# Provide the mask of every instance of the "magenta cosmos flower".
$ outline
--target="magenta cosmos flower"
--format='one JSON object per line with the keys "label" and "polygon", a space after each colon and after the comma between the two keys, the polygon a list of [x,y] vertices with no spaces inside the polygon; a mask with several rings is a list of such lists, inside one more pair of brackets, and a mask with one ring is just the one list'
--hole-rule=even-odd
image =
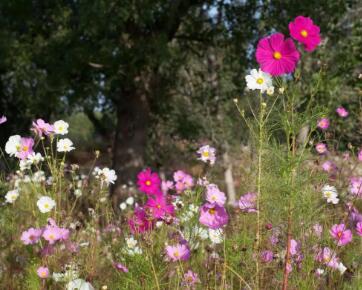
{"label": "magenta cosmos flower", "polygon": [[351,194],[360,197],[362,197],[362,177],[352,177],[350,180],[349,191]]}
{"label": "magenta cosmos flower", "polygon": [[173,215],[174,211],[174,207],[172,204],[168,204],[165,197],[161,195],[155,197],[155,199],[151,198],[149,198],[146,204],[146,208],[150,209],[151,212],[153,217],[157,219],[162,218],[166,215]]}
{"label": "magenta cosmos flower", "polygon": [[39,241],[42,234],[42,229],[30,228],[28,230],[23,232],[21,236],[21,241],[26,245],[34,244],[38,242]]}
{"label": "magenta cosmos flower", "polygon": [[32,123],[33,126],[31,130],[35,132],[35,134],[36,134],[41,137],[44,133],[44,135],[49,135],[54,132],[54,126],[48,123],[47,123],[42,119],[38,119]]}
{"label": "magenta cosmos flower", "polygon": [[219,206],[223,206],[225,204],[226,200],[226,196],[224,192],[221,192],[216,184],[208,184],[206,188],[206,200],[211,203],[217,203]]}
{"label": "magenta cosmos flower", "polygon": [[0,124],[2,124],[6,122],[7,120],[6,116],[2,116],[1,118],[0,116]]}
{"label": "magenta cosmos flower", "polygon": [[326,144],[322,143],[318,143],[318,145],[317,143],[315,147],[316,151],[320,154],[324,154],[327,153],[328,149],[327,151],[327,147]]}
{"label": "magenta cosmos flower", "polygon": [[174,246],[166,246],[166,253],[170,260],[175,261],[185,261],[189,259],[190,255],[190,251],[187,245],[185,244],[178,244]]}
{"label": "magenta cosmos flower", "polygon": [[23,160],[27,158],[27,156],[28,156],[33,153],[33,150],[34,140],[31,138],[22,137],[20,141],[20,146],[16,155],[19,159]]}
{"label": "magenta cosmos flower", "polygon": [[143,233],[144,232],[152,229],[153,227],[153,222],[147,215],[144,209],[140,207],[136,207],[133,215],[128,221],[129,226],[132,233],[133,234]]}
{"label": "magenta cosmos flower", "polygon": [[129,272],[128,268],[124,265],[121,263],[114,263],[113,265],[118,271],[126,273]]}
{"label": "magenta cosmos flower", "polygon": [[290,34],[294,39],[303,44],[304,44],[305,50],[310,52],[314,50],[321,42],[320,33],[320,28],[314,24],[311,18],[302,16],[297,16],[294,21],[289,23],[289,28]]}
{"label": "magenta cosmos flower", "polygon": [[340,117],[345,118],[349,115],[349,112],[343,107],[341,106],[337,108],[336,111],[336,112]]}
{"label": "magenta cosmos flower", "polygon": [[149,167],[148,169],[144,170],[139,173],[137,177],[138,179],[137,183],[138,185],[138,189],[143,192],[147,194],[159,195],[161,192],[160,188],[161,182],[161,181],[157,173],[154,172],[153,173]]}
{"label": "magenta cosmos flower", "polygon": [[227,224],[228,222],[228,215],[224,207],[217,205],[219,204],[213,203],[205,203],[200,209],[200,215],[199,222],[204,225],[212,229],[217,229]]}
{"label": "magenta cosmos flower", "polygon": [[323,118],[319,120],[317,124],[317,127],[323,130],[327,130],[329,128],[330,122],[328,118]]}
{"label": "magenta cosmos flower", "polygon": [[49,269],[46,267],[39,267],[37,270],[37,274],[41,279],[45,279],[49,277]]}
{"label": "magenta cosmos flower", "polygon": [[266,263],[271,262],[273,260],[274,256],[273,252],[269,250],[265,250],[261,252],[260,256],[262,261]]}
{"label": "magenta cosmos flower", "polygon": [[332,236],[336,241],[338,246],[342,246],[347,244],[351,242],[352,240],[352,233],[350,230],[346,229],[345,224],[336,224],[334,225],[333,225],[330,231],[330,233]]}
{"label": "magenta cosmos flower", "polygon": [[244,212],[250,213],[252,212],[256,212],[256,204],[257,194],[255,193],[246,193],[246,194],[241,196],[238,203],[239,204],[239,208]]}
{"label": "magenta cosmos flower", "polygon": [[257,45],[256,56],[257,61],[261,67],[262,71],[269,73],[273,76],[278,76],[284,74],[291,73],[294,71],[298,61],[300,57],[300,55],[293,42],[290,38],[284,40],[284,35],[280,33],[275,33],[268,37],[262,38]]}

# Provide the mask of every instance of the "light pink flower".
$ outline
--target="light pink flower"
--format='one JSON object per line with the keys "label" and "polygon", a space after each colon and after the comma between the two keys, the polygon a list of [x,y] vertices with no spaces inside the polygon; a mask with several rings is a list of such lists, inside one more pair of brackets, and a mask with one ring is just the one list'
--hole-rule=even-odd
{"label": "light pink flower", "polygon": [[42,229],[30,228],[28,230],[23,232],[21,236],[21,241],[26,245],[34,244],[38,242],[39,241],[42,234]]}
{"label": "light pink flower", "polygon": [[337,108],[336,111],[336,112],[340,117],[345,118],[349,115],[349,112],[343,107],[341,106]]}
{"label": "light pink flower", "polygon": [[2,124],[6,122],[7,120],[6,116],[2,116],[1,118],[0,116],[0,124]]}
{"label": "light pink flower", "polygon": [[186,190],[190,189],[193,187],[194,183],[192,176],[188,174],[181,170],[177,170],[173,175],[175,183],[175,188],[177,193],[181,193]]}
{"label": "light pink flower", "polygon": [[33,153],[33,150],[34,140],[31,138],[22,137],[20,141],[20,147],[16,155],[18,158],[22,160],[28,158],[26,157]]}
{"label": "light pink flower", "polygon": [[324,264],[330,267],[335,269],[338,267],[339,263],[339,259],[336,255],[336,253],[329,248],[327,247],[322,248],[324,249],[318,248],[317,249],[315,257],[315,260]]}
{"label": "light pink flower", "polygon": [[190,251],[187,245],[183,244],[178,244],[174,246],[166,246],[166,253],[170,260],[175,261],[183,261],[188,260],[190,255]]}
{"label": "light pink flower", "polygon": [[314,50],[321,42],[320,33],[320,28],[314,24],[311,18],[302,16],[297,16],[294,21],[289,23],[289,28],[290,34],[294,39],[303,44],[304,44],[305,50],[310,52]]}
{"label": "light pink flower", "polygon": [[171,181],[162,181],[161,186],[162,192],[165,194],[167,194],[169,190],[173,189],[174,187],[174,183]]}
{"label": "light pink flower", "polygon": [[320,154],[324,154],[327,153],[328,149],[327,151],[327,147],[326,144],[322,143],[318,143],[318,145],[317,143],[315,147],[316,151]]}
{"label": "light pink flower", "polygon": [[350,180],[349,191],[352,195],[360,197],[362,197],[362,177],[352,177]]}
{"label": "light pink flower", "polygon": [[266,72],[274,76],[278,76],[284,74],[292,73],[295,69],[300,57],[300,55],[293,42],[291,38],[285,39],[283,33],[275,33],[268,37],[262,38],[259,42],[257,46],[256,55],[256,59],[260,66],[262,71]]}
{"label": "light pink flower", "polygon": [[200,283],[200,279],[198,277],[197,273],[193,272],[190,270],[188,270],[184,275],[182,284],[187,287],[190,288],[195,286],[195,284]]}
{"label": "light pink flower", "polygon": [[336,241],[338,246],[342,246],[347,244],[351,242],[352,240],[352,233],[350,230],[346,229],[345,224],[336,224],[334,225],[333,225],[330,231],[330,233],[332,236]]}
{"label": "light pink flower", "polygon": [[214,165],[214,164],[216,160],[216,149],[208,145],[206,145],[201,147],[200,147],[198,151],[196,152],[201,156],[197,159],[206,163],[208,162],[211,164],[209,165]]}
{"label": "light pink flower", "polygon": [[321,225],[318,223],[317,223],[313,225],[313,230],[315,235],[320,238],[322,235],[323,229],[322,225]]}
{"label": "light pink flower", "polygon": [[226,200],[226,196],[224,192],[221,192],[216,184],[208,184],[206,188],[206,200],[211,203],[216,203],[221,206],[222,206],[225,204]]}
{"label": "light pink flower", "polygon": [[250,192],[241,196],[238,202],[239,206],[240,209],[244,212],[250,213],[255,212],[256,212],[256,204],[257,194],[255,193]]}
{"label": "light pink flower", "polygon": [[228,215],[224,207],[220,206],[219,205],[215,203],[211,204],[212,203],[207,203],[200,207],[200,215],[199,222],[204,225],[212,229],[217,229],[221,227],[222,227],[228,223]]}
{"label": "light pink flower", "polygon": [[332,173],[336,171],[337,169],[337,167],[335,163],[329,160],[326,161],[322,164],[322,168],[325,172]]}
{"label": "light pink flower", "polygon": [[360,149],[358,153],[358,160],[362,162],[362,149]]}
{"label": "light pink flower", "polygon": [[48,226],[47,226],[44,231],[42,237],[49,242],[50,245],[52,245],[56,242],[62,238],[62,234],[60,229],[58,227]]}
{"label": "light pink flower", "polygon": [[271,262],[273,260],[274,256],[273,252],[269,250],[265,250],[261,252],[260,256],[262,261],[266,263]]}
{"label": "light pink flower", "polygon": [[48,123],[47,123],[42,119],[38,119],[32,123],[33,126],[31,130],[35,132],[35,134],[36,134],[41,137],[44,133],[44,135],[49,135],[54,132],[54,126]]}
{"label": "light pink flower", "polygon": [[39,267],[37,270],[37,274],[41,279],[45,279],[49,277],[49,269],[46,267]]}
{"label": "light pink flower", "polygon": [[114,263],[113,265],[117,270],[125,273],[129,272],[128,268],[124,265],[121,263]]}
{"label": "light pink flower", "polygon": [[356,231],[359,236],[362,236],[362,222],[358,222],[356,225]]}
{"label": "light pink flower", "polygon": [[327,130],[329,128],[330,124],[330,122],[328,118],[323,118],[319,120],[317,124],[317,127],[323,130]]}

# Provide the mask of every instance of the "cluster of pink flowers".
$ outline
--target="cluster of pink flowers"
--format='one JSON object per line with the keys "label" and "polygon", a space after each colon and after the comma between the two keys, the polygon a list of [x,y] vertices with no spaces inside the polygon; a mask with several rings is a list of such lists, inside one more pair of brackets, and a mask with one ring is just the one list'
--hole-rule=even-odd
{"label": "cluster of pink flowers", "polygon": [[43,134],[48,136],[49,135],[52,133],[54,133],[54,125],[47,123],[42,119],[38,119],[32,123],[33,126],[31,130],[37,135],[40,137],[44,136],[43,135]]}
{"label": "cluster of pink flowers", "polygon": [[194,182],[192,176],[188,174],[181,170],[179,170],[175,172],[173,176],[175,184],[175,189],[177,193],[181,193],[185,191],[186,190],[190,189],[194,186]]}
{"label": "cluster of pink flowers", "polygon": [[[263,71],[275,76],[291,73],[295,70],[297,64],[300,58],[300,54],[291,38],[286,38],[283,34],[278,32],[271,35],[260,40],[257,46],[256,55],[256,59]],[[318,26],[316,26],[310,18],[302,16],[298,16],[294,21],[289,24],[290,35],[296,40],[304,45],[305,50],[311,52],[318,46],[321,40],[320,37],[320,30]]]}
{"label": "cluster of pink flowers", "polygon": [[41,237],[45,239],[49,244],[49,245],[53,245],[58,241],[64,241],[68,240],[70,233],[69,229],[60,227],[58,227],[53,219],[49,218],[48,220],[48,224],[43,228],[38,229],[36,228],[30,228],[22,233],[20,240],[26,245],[31,245],[35,244],[39,242]]}

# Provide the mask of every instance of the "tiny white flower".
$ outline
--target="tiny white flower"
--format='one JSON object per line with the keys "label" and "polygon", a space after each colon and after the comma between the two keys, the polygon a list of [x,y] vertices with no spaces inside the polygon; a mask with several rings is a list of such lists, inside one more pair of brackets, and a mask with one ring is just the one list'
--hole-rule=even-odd
{"label": "tiny white flower", "polygon": [[127,204],[123,202],[122,202],[119,207],[120,207],[121,210],[125,210],[127,208]]}
{"label": "tiny white flower", "polygon": [[326,200],[327,198],[327,203],[338,204],[339,202],[337,189],[333,186],[328,185],[324,185],[322,189],[323,196]]}
{"label": "tiny white flower", "polygon": [[47,196],[41,196],[37,202],[37,205],[40,211],[40,212],[45,213],[49,212],[54,208],[56,204],[54,200],[51,197]]}
{"label": "tiny white flower", "polygon": [[131,206],[134,204],[134,198],[133,197],[129,197],[126,199],[126,203]]}
{"label": "tiny white flower", "polygon": [[272,79],[270,75],[264,72],[260,69],[259,70],[253,69],[252,69],[249,76],[248,74],[245,78],[245,79],[247,83],[247,87],[251,90],[260,90],[262,93],[268,90],[272,85]]}
{"label": "tiny white flower", "polygon": [[93,173],[97,179],[100,179],[101,181],[106,183],[107,185],[112,184],[116,181],[117,177],[115,171],[106,167],[102,169],[98,168],[100,167],[95,167],[93,171]]}
{"label": "tiny white flower", "polygon": [[42,153],[37,153],[33,152],[33,153],[28,155],[27,158],[30,163],[31,161],[31,164],[38,164],[43,161],[44,161],[44,159],[42,155],[40,154]]}
{"label": "tiny white flower", "polygon": [[108,200],[107,199],[106,197],[102,197],[98,200],[102,203],[104,203]]}
{"label": "tiny white flower", "polygon": [[8,191],[6,195],[5,196],[6,202],[9,203],[14,203],[14,201],[18,198],[19,194],[19,191],[17,190],[11,190],[13,191]]}
{"label": "tiny white flower", "polygon": [[68,133],[69,124],[66,122],[62,120],[58,120],[53,124],[54,128],[54,130],[55,134],[64,135]]}
{"label": "tiny white flower", "polygon": [[157,221],[155,225],[156,225],[157,228],[159,228],[163,225],[163,221]]}
{"label": "tiny white flower", "polygon": [[69,139],[67,138],[62,139],[58,140],[57,145],[57,151],[60,152],[71,152],[69,151],[76,149],[73,146],[73,142]]}
{"label": "tiny white flower", "polygon": [[74,195],[77,197],[81,197],[82,196],[82,192],[81,189],[78,189],[74,190]]}
{"label": "tiny white flower", "polygon": [[279,89],[279,93],[282,94],[284,93],[285,89],[284,87],[280,87]]}
{"label": "tiny white flower", "polygon": [[127,247],[133,249],[131,248],[135,248],[137,245],[138,241],[136,240],[131,236],[130,238],[126,238]]}
{"label": "tiny white flower", "polygon": [[223,242],[223,230],[221,229],[209,229],[209,237],[212,243],[215,244],[219,244]]}
{"label": "tiny white flower", "polygon": [[32,162],[29,162],[29,160],[20,160],[19,164],[20,170],[20,171],[24,171],[30,169],[31,167]]}
{"label": "tiny white flower", "polygon": [[38,183],[46,181],[46,179],[44,171],[38,170],[40,171],[35,172],[32,177],[32,181],[36,183]]}
{"label": "tiny white flower", "polygon": [[274,86],[270,86],[267,90],[267,92],[266,90],[267,95],[272,96],[274,93]]}
{"label": "tiny white flower", "polygon": [[347,269],[347,267],[345,267],[345,265],[341,262],[340,262],[337,267],[337,268],[341,274],[342,276]]}
{"label": "tiny white flower", "polygon": [[317,268],[316,271],[316,275],[318,276],[322,276],[325,272],[325,270],[320,268]]}
{"label": "tiny white flower", "polygon": [[21,147],[21,136],[19,135],[12,135],[14,136],[10,136],[5,146],[5,150],[10,156],[14,156],[20,151]]}

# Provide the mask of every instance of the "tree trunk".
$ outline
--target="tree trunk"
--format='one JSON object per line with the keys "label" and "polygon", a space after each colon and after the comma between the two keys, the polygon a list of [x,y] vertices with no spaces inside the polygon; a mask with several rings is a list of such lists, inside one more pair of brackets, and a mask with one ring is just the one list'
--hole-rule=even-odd
{"label": "tree trunk", "polygon": [[113,148],[113,168],[116,172],[118,178],[112,189],[113,197],[113,201],[116,202],[119,197],[124,197],[127,192],[122,192],[122,185],[126,184],[130,181],[135,181],[137,172],[144,166],[144,156],[147,137],[147,132],[149,120],[149,105],[146,96],[135,89],[124,93],[117,104],[117,123]]}

